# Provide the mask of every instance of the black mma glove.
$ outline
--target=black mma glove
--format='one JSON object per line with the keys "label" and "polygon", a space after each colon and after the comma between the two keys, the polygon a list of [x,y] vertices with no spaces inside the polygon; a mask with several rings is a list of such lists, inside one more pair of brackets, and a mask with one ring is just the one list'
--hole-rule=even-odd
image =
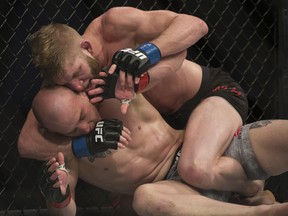
{"label": "black mma glove", "polygon": [[[44,162],[38,175],[38,186],[42,194],[51,205],[56,208],[62,208],[66,206],[70,203],[71,197],[70,188],[68,183],[66,190],[66,194],[64,195],[61,194],[60,188],[54,188],[53,185],[58,181],[56,180],[54,181],[50,180],[50,176],[54,173],[50,173],[48,170],[50,166],[47,165],[47,162]],[[60,165],[58,169],[62,170],[68,173],[66,169],[64,164]]]}
{"label": "black mma glove", "polygon": [[119,142],[123,127],[123,123],[119,120],[115,119],[107,120],[109,119],[103,119],[105,120],[98,121],[96,124],[95,129],[88,134],[89,135],[79,137],[72,140],[72,149],[75,156],[79,158],[81,157],[92,156],[96,154],[96,153],[100,153],[105,151],[109,149],[117,149],[118,145],[117,143]]}
{"label": "black mma glove", "polygon": [[141,45],[135,49],[128,48],[117,51],[114,55],[112,59],[112,63],[117,65],[120,69],[130,74],[134,77],[139,77],[145,72],[147,72],[148,68],[152,65],[160,61],[161,57],[161,53],[157,46],[151,43],[148,42]]}
{"label": "black mma glove", "polygon": [[95,88],[97,88],[99,87],[103,89],[103,93],[101,95],[103,99],[115,98],[115,89],[117,81],[119,77],[119,69],[116,68],[115,72],[113,74],[109,74],[108,71],[109,67],[107,66],[103,68],[102,71],[106,73],[107,76],[98,76],[97,79],[101,79],[105,81],[105,84],[100,85],[96,85]]}
{"label": "black mma glove", "polygon": [[[103,100],[111,98],[115,98],[115,89],[117,81],[119,77],[119,68],[117,67],[113,74],[109,74],[108,71],[109,67],[107,66],[103,68],[102,71],[106,73],[107,76],[98,76],[97,79],[103,79],[105,82],[105,84],[94,86],[97,88],[99,87],[103,89],[103,93],[101,95],[103,99]],[[137,93],[147,87],[150,81],[150,77],[148,72],[146,72],[140,75],[140,80],[138,84],[134,84],[134,91]]]}

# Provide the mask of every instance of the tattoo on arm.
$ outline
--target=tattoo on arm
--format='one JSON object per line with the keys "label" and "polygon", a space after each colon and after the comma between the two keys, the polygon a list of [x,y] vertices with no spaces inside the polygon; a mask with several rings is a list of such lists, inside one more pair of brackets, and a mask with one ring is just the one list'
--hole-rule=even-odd
{"label": "tattoo on arm", "polygon": [[250,129],[262,127],[267,126],[267,125],[272,123],[272,121],[270,120],[263,120],[259,121],[252,123]]}
{"label": "tattoo on arm", "polygon": [[88,157],[88,160],[93,163],[96,158],[104,158],[110,155],[112,153],[109,149],[103,152],[97,153],[93,155]]}

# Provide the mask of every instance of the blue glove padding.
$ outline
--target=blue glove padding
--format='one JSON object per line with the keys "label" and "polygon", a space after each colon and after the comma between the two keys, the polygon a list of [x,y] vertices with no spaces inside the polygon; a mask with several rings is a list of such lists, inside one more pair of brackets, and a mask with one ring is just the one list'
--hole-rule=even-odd
{"label": "blue glove padding", "polygon": [[109,149],[117,149],[120,138],[121,132],[122,134],[123,125],[122,121],[115,119],[108,120],[110,119],[108,119],[104,120],[106,119],[99,121],[96,123],[95,129],[85,136],[74,138],[72,141],[72,149],[75,156],[79,158],[81,157],[92,156],[98,153],[104,152],[105,151]]}

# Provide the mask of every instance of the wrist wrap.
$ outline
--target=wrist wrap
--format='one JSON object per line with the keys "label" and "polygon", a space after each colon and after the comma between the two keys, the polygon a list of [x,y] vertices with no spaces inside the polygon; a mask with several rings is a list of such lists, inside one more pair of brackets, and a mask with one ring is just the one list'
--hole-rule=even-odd
{"label": "wrist wrap", "polygon": [[72,150],[75,156],[79,158],[82,157],[91,156],[105,151],[109,149],[116,149],[118,148],[118,144],[123,128],[123,122],[116,119],[103,119],[103,120],[96,122],[95,129],[85,136],[78,137],[73,139],[72,142]]}
{"label": "wrist wrap", "polygon": [[152,65],[160,61],[161,57],[161,53],[158,47],[152,43],[148,42],[144,43],[138,47],[137,46],[136,50],[140,50],[146,54],[149,59],[151,65]]}
{"label": "wrist wrap", "polygon": [[53,207],[58,208],[63,208],[65,207],[70,203],[71,199],[71,194],[69,184],[66,190],[66,192],[65,197],[67,198],[60,202],[51,201],[50,203]]}
{"label": "wrist wrap", "polygon": [[150,77],[148,72],[144,72],[146,73],[141,74],[139,83],[138,84],[134,84],[134,89],[135,93],[138,93],[147,87],[150,81]]}
{"label": "wrist wrap", "polygon": [[79,158],[82,157],[90,156],[91,155],[88,148],[86,140],[86,136],[80,136],[82,137],[77,137],[72,140],[72,150],[74,155]]}
{"label": "wrist wrap", "polygon": [[[62,208],[66,206],[70,203],[71,199],[71,195],[69,183],[67,186],[65,195],[62,195],[61,192],[60,188],[54,188],[53,185],[57,182],[57,178],[54,182],[50,178],[53,173],[48,172],[49,167],[45,161],[42,166],[38,175],[38,186],[40,190],[40,191],[45,198],[53,207],[58,208]],[[58,169],[60,169],[68,173],[66,169],[64,164],[60,165]]]}

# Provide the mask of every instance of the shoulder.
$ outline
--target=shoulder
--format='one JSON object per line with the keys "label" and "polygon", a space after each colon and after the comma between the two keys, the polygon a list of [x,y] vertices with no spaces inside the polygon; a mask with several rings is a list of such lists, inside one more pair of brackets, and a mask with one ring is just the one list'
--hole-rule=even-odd
{"label": "shoulder", "polygon": [[102,26],[112,26],[121,25],[119,26],[133,25],[138,18],[140,15],[140,17],[147,13],[147,12],[136,8],[130,7],[115,7],[108,10],[108,11],[103,14],[101,18]]}
{"label": "shoulder", "polygon": [[92,34],[98,37],[102,37],[102,39],[110,41],[115,39],[126,37],[136,30],[139,26],[139,22],[138,22],[140,14],[146,13],[145,12],[136,8],[128,7],[115,7],[110,9],[92,21],[89,25],[85,31],[85,34]]}
{"label": "shoulder", "polygon": [[174,12],[167,10],[151,10],[147,11],[136,8],[130,7],[115,7],[108,10],[108,11],[103,14],[103,20],[113,22],[119,22],[123,21],[128,23],[128,20],[131,24],[131,21],[135,22],[135,20],[141,20],[144,18],[150,18],[148,17],[155,19],[155,15],[158,18],[163,16],[166,18],[170,17],[171,18],[176,16],[177,14]]}
{"label": "shoulder", "polygon": [[131,17],[136,16],[137,12],[141,11],[141,13],[145,11],[143,11],[132,7],[113,7],[104,13],[93,20],[88,26],[86,30],[87,31],[92,31],[96,29],[100,31],[107,31],[119,29],[124,25],[127,25],[128,23],[132,24],[131,19],[129,21],[129,17]]}
{"label": "shoulder", "polygon": [[145,11],[136,8],[130,7],[114,7],[112,8],[111,8],[106,12],[103,15],[104,18],[108,20],[117,18],[119,19],[120,17],[120,20],[122,16],[133,15],[139,13],[145,13]]}

